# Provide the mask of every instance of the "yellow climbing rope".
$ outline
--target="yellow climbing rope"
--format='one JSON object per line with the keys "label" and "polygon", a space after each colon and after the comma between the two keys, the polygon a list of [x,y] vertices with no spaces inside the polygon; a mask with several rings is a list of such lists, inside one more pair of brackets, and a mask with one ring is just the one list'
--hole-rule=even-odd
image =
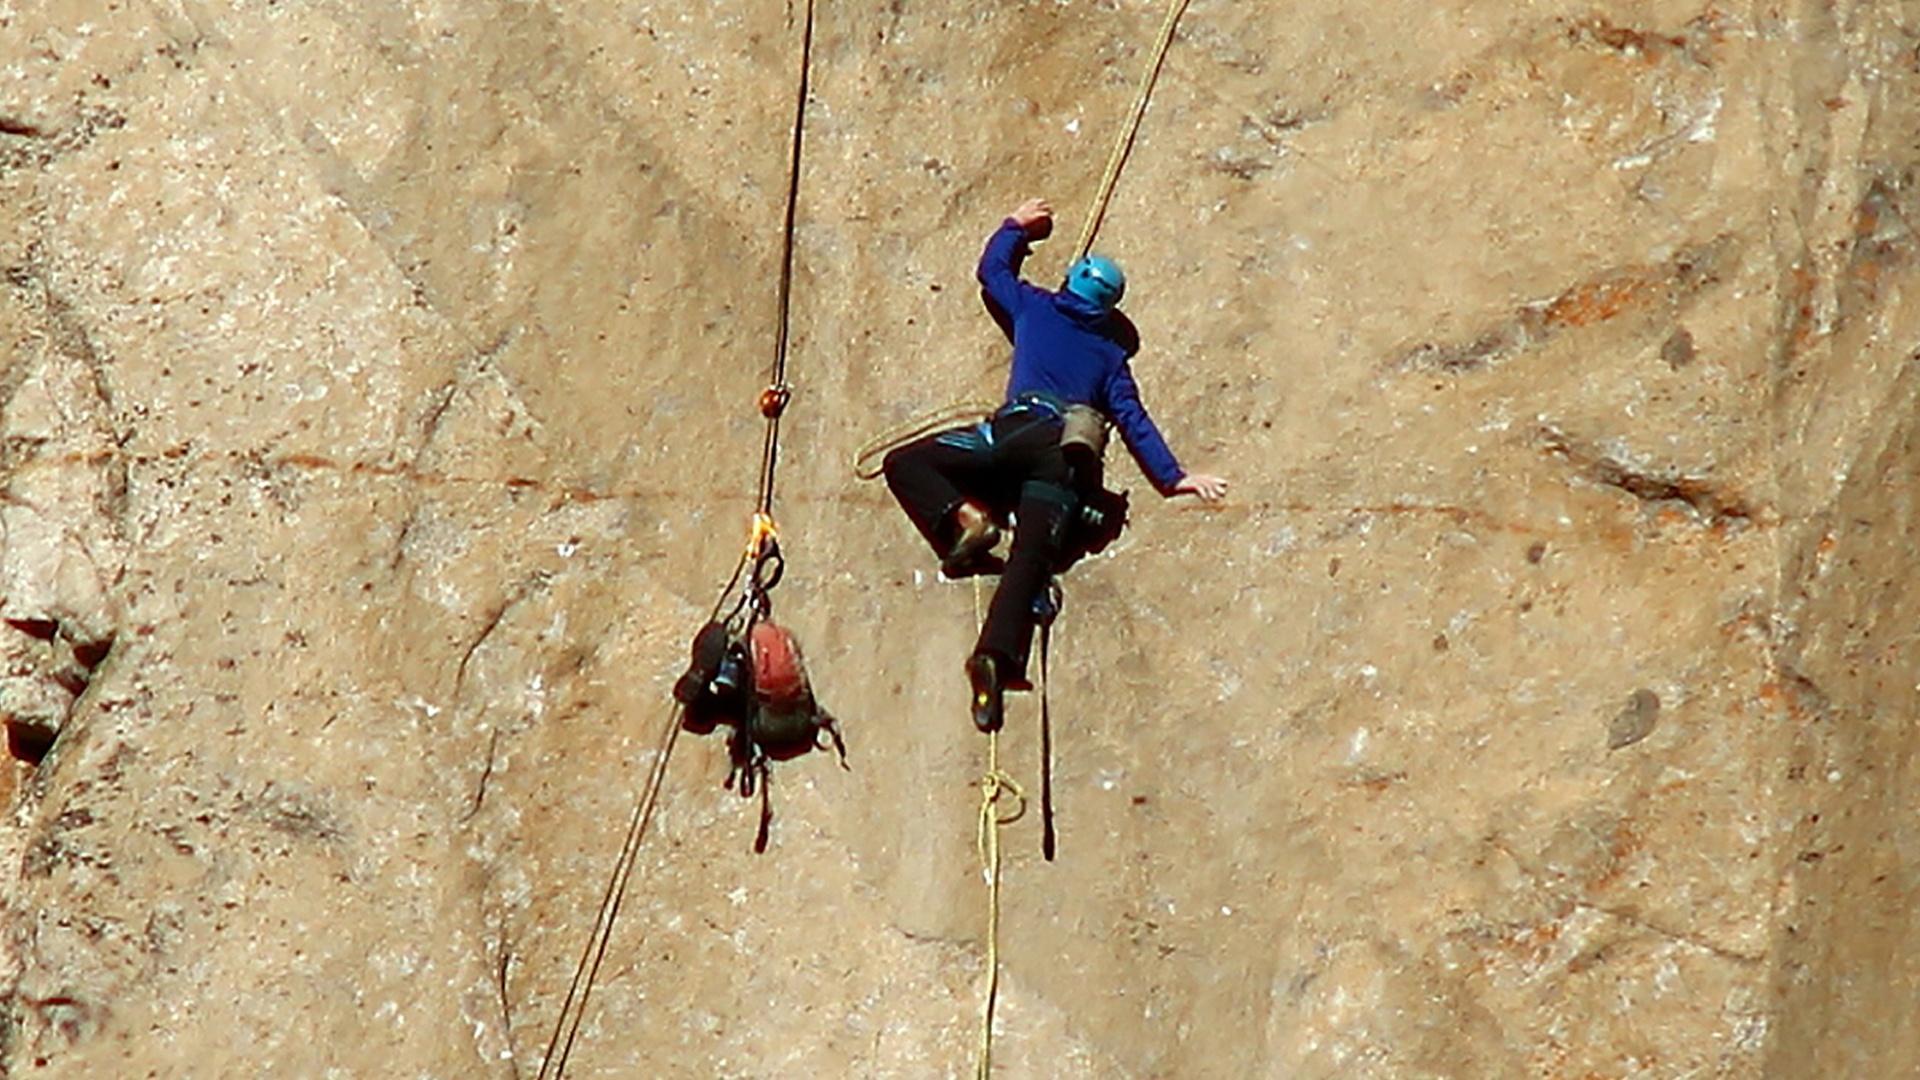
{"label": "yellow climbing rope", "polygon": [[1086,218],[1072,261],[1077,261],[1088,253],[1103,218],[1120,173],[1129,154],[1159,73],[1169,50],[1178,23],[1190,0],[1171,0],[1160,31],[1153,60],[1144,73],[1137,90],[1130,117],[1108,161],[1098,191]]}
{"label": "yellow climbing rope", "polygon": [[[991,1073],[993,1025],[999,980],[998,949],[1001,871],[1000,827],[1017,821],[1025,812],[1025,795],[1018,783],[998,766],[997,732],[988,735],[988,765],[981,781],[982,798],[977,837],[977,847],[981,857],[988,890],[988,919],[986,935],[986,983],[976,1076],[980,1080],[987,1080]],[[1011,813],[1002,814],[1000,804],[1003,796],[1010,796],[1016,805]]]}
{"label": "yellow climbing rope", "polygon": [[897,447],[938,430],[968,422],[984,420],[994,412],[995,406],[979,402],[957,402],[938,410],[915,417],[870,439],[857,450],[851,462],[856,479],[864,481],[875,479],[881,474],[884,455]]}
{"label": "yellow climbing rope", "polygon": [[[1017,821],[1025,812],[1025,795],[1019,784],[998,766],[998,734],[996,730],[988,734],[988,763],[980,782],[982,798],[976,837],[976,846],[981,859],[988,890],[988,913],[986,935],[986,980],[976,1073],[977,1080],[989,1080],[991,1069],[993,1025],[999,981],[998,949],[1001,871],[1000,827]],[[982,618],[981,578],[974,577],[973,592],[976,625]],[[1001,814],[1002,796],[1010,796],[1016,805],[1010,814]]]}

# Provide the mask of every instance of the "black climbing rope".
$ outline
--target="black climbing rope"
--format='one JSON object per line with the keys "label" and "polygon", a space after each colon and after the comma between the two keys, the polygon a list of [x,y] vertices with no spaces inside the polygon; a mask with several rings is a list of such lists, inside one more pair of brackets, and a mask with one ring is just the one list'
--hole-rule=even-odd
{"label": "black climbing rope", "polygon": [[789,171],[783,227],[783,248],[778,288],[776,337],[769,381],[759,400],[760,410],[767,423],[764,441],[757,512],[771,518],[779,448],[780,420],[791,393],[785,377],[790,338],[790,316],[796,215],[800,185],[805,116],[810,82],[810,59],[814,25],[814,0],[807,0],[802,31],[800,69],[789,153]]}
{"label": "black climbing rope", "polygon": [[1049,580],[1047,594],[1039,603],[1039,672],[1038,689],[1041,744],[1041,767],[1042,853],[1048,862],[1055,860],[1056,846],[1052,784],[1052,731],[1049,693],[1048,664],[1054,623],[1064,608],[1064,590],[1055,576]]}
{"label": "black climbing rope", "polygon": [[671,713],[641,795],[637,801],[595,919],[594,927],[571,982],[537,1076],[559,1078],[564,1071],[584,1017],[587,1001],[607,950],[640,844],[651,821],[665,775],[666,764],[681,727],[682,706],[674,708]]}
{"label": "black climbing rope", "polygon": [[[815,18],[814,0],[806,0],[802,30],[799,82],[790,148],[789,174],[782,234],[782,258],[778,289],[776,341],[769,379],[757,402],[766,424],[750,538],[707,620],[718,618],[744,577],[748,580],[732,614],[750,606],[749,619],[766,615],[767,594],[785,570],[772,514],[780,437],[780,419],[792,393],[785,379],[789,346],[794,238]],[[538,1080],[561,1080],[585,1016],[587,1002],[607,952],[639,850],[652,821],[671,755],[686,714],[685,705],[675,704],[663,728],[649,773],[638,797],[595,918],[593,931],[580,957],[538,1071]],[[762,833],[769,811],[763,808]]]}

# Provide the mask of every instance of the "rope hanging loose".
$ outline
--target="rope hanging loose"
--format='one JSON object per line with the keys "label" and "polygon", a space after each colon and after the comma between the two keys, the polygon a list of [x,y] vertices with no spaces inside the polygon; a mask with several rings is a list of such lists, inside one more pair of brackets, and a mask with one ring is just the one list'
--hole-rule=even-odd
{"label": "rope hanging loose", "polygon": [[1138,87],[1129,119],[1107,163],[1098,191],[1089,211],[1073,256],[1074,262],[1087,255],[1104,216],[1121,171],[1132,147],[1159,73],[1164,63],[1179,21],[1190,0],[1171,0],[1161,28],[1152,62],[1145,71]]}
{"label": "rope hanging loose", "polygon": [[1041,740],[1041,756],[1040,760],[1042,848],[1043,857],[1050,862],[1056,857],[1056,842],[1052,790],[1052,733],[1048,681],[1048,667],[1053,623],[1064,605],[1064,594],[1055,578],[1051,585],[1048,598],[1050,614],[1040,623],[1039,668],[1036,686]]}
{"label": "rope hanging loose", "polygon": [[[638,797],[594,921],[594,925],[572,977],[537,1075],[538,1080],[561,1080],[585,1015],[587,1002],[610,943],[611,937],[642,842],[648,832],[685,714],[684,705],[670,709],[647,776]],[[771,520],[756,513],[754,538],[742,555],[707,616],[709,622],[718,618],[751,566],[744,603],[755,593],[763,594],[777,578],[780,556],[771,539]],[[772,581],[763,578],[768,562],[776,564]],[[763,526],[770,531],[763,543],[760,530]]]}
{"label": "rope hanging loose", "polygon": [[[980,781],[982,799],[976,833],[976,845],[988,890],[988,910],[986,934],[986,985],[983,997],[981,1026],[978,1044],[976,1080],[986,1080],[990,1077],[994,1020],[999,986],[999,962],[998,957],[1002,858],[999,833],[1001,827],[1019,820],[1025,814],[1026,800],[1023,788],[999,766],[998,735],[996,731],[988,733],[988,763]],[[980,579],[975,577],[972,588],[975,622],[980,623],[982,616],[982,592]],[[1009,795],[1016,805],[1010,814],[1001,814],[1001,799]]]}
{"label": "rope hanging loose", "polygon": [[[1026,804],[1025,795],[1019,784],[998,766],[998,732],[988,734],[988,766],[980,781],[982,797],[976,841],[988,890],[988,919],[986,933],[986,977],[976,1074],[977,1080],[986,1080],[990,1077],[994,1018],[999,984],[998,948],[1002,864],[999,828],[1014,822],[1024,815]],[[1011,813],[1003,814],[1000,807],[1003,796],[1010,796],[1016,805]]]}

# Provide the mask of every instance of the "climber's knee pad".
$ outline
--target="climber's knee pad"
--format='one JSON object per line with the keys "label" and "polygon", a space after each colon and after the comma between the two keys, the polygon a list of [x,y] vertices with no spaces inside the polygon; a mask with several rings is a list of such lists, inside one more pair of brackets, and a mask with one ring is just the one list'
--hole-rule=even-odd
{"label": "climber's knee pad", "polygon": [[1021,501],[1034,500],[1069,511],[1077,501],[1073,491],[1066,485],[1047,480],[1026,480],[1021,486]]}

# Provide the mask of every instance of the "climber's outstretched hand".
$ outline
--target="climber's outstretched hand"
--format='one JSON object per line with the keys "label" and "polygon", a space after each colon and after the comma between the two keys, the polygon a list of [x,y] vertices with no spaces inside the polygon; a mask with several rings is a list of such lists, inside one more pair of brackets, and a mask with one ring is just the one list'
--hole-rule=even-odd
{"label": "climber's outstretched hand", "polygon": [[1206,474],[1189,473],[1176,482],[1173,489],[1175,495],[1192,494],[1207,502],[1218,501],[1224,497],[1228,488],[1228,482],[1222,477]]}
{"label": "climber's outstretched hand", "polygon": [[1008,216],[1025,231],[1030,239],[1043,240],[1051,233],[1053,214],[1052,208],[1047,200],[1040,198],[1032,198],[1023,203]]}

